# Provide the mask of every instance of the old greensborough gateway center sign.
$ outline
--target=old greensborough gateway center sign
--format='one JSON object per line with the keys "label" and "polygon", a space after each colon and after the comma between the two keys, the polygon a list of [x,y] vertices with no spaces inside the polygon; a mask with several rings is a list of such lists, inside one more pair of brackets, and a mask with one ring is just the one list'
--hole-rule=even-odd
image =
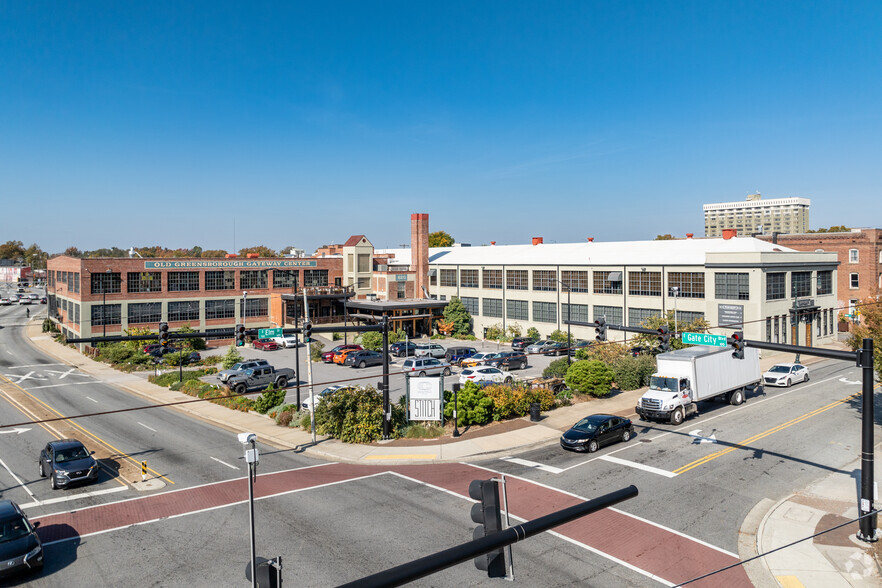
{"label": "old greensborough gateway center sign", "polygon": [[168,260],[160,261],[144,261],[144,269],[192,269],[215,268],[250,268],[248,269],[299,267],[316,267],[316,260],[262,260],[248,259],[242,260],[227,259],[223,260],[192,260],[172,261]]}

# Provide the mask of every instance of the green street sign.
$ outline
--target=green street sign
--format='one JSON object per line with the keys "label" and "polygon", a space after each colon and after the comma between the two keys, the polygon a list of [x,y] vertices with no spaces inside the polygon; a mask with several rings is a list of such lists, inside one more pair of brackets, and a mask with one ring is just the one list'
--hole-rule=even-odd
{"label": "green street sign", "polygon": [[276,337],[281,337],[283,334],[283,328],[267,328],[265,329],[258,329],[258,338],[260,339]]}
{"label": "green street sign", "polygon": [[681,335],[681,341],[685,344],[726,347],[728,344],[726,335],[716,335],[704,333],[699,333],[683,332]]}

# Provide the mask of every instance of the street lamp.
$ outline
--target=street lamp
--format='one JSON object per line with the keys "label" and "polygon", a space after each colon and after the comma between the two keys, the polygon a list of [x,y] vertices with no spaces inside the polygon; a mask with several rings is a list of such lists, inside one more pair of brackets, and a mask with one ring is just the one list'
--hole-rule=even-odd
{"label": "street lamp", "polygon": [[[256,581],[257,573],[255,539],[254,506],[254,499],[253,486],[256,475],[256,467],[259,462],[259,451],[256,446],[257,435],[253,433],[238,433],[238,439],[245,448],[245,460],[248,465],[249,471],[249,504],[250,536],[251,576],[252,588],[256,588],[257,584]],[[247,449],[250,443],[251,448]]]}
{"label": "street lamp", "polygon": [[677,337],[677,300],[679,292],[679,287],[673,285],[670,289],[670,293],[674,300],[674,331],[673,335],[675,340]]}
{"label": "street lamp", "polygon": [[567,360],[568,366],[571,365],[571,353],[572,347],[571,330],[571,326],[569,323],[571,319],[571,287],[560,280],[557,280],[561,285],[567,289],[567,303],[568,307],[567,312],[567,325],[568,329],[567,334],[568,335],[567,342]]}

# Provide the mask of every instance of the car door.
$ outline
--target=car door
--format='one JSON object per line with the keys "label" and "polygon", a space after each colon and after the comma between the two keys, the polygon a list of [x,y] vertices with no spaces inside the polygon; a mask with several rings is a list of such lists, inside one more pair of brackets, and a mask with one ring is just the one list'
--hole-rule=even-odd
{"label": "car door", "polygon": [[612,442],[615,434],[613,423],[613,419],[609,419],[600,425],[598,431],[598,442],[600,446],[605,446]]}
{"label": "car door", "polygon": [[51,471],[51,455],[52,447],[48,444],[41,450],[40,457],[40,470],[42,475],[48,475]]}

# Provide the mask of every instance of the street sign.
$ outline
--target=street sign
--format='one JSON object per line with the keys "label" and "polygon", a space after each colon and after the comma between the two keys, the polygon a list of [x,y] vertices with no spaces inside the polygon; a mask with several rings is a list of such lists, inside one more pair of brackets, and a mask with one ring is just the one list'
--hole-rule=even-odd
{"label": "street sign", "polygon": [[276,337],[280,337],[283,336],[283,328],[266,328],[264,329],[258,329],[258,338],[260,339]]}
{"label": "street sign", "polygon": [[685,344],[725,347],[728,345],[726,335],[716,335],[704,333],[697,333],[683,332],[681,335],[681,341]]}

